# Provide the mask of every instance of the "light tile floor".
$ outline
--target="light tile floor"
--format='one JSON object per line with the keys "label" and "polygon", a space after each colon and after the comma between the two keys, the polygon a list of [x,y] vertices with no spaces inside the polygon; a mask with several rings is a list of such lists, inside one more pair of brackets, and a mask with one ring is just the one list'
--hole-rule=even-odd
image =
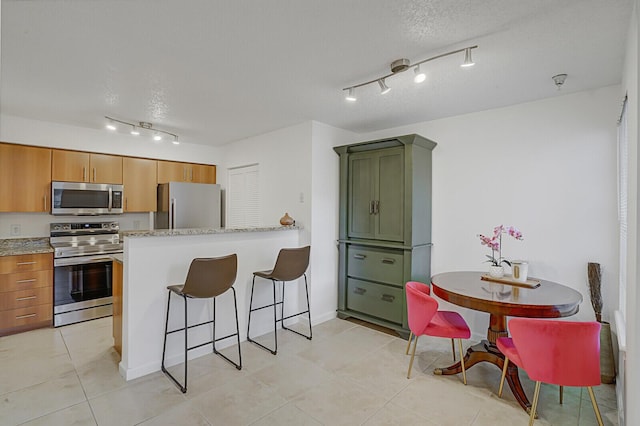
{"label": "light tile floor", "polygon": [[[406,341],[347,321],[336,319],[314,326],[314,339],[310,341],[289,332],[279,332],[279,353],[274,356],[252,344],[242,343],[243,369],[239,371],[219,357],[212,354],[189,362],[189,392],[184,395],[160,372],[126,383],[118,374],[118,356],[112,348],[111,319],[107,318],[55,329],[44,329],[0,338],[0,425],[261,425],[471,425],[476,426],[527,425],[528,417],[515,401],[507,387],[503,399],[496,397],[501,372],[493,365],[479,364],[467,371],[468,385],[464,387],[459,376],[432,376],[433,367],[451,364],[450,340],[421,337],[411,380],[406,379],[409,357],[405,355]],[[542,386],[538,425],[596,425],[587,390],[566,387],[563,405],[558,404],[557,386]],[[596,388],[596,396],[606,424],[617,425],[615,386],[602,385]],[[533,395],[533,383],[522,374],[527,395]],[[234,346],[223,350],[235,358]],[[175,374],[181,374],[181,366],[175,366]]]}

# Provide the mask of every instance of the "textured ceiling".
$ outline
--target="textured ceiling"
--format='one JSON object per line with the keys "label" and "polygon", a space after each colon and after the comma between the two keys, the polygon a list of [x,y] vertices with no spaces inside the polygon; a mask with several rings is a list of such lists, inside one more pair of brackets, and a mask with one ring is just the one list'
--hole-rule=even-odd
{"label": "textured ceiling", "polygon": [[[619,83],[631,7],[630,0],[432,0],[275,0],[271,1],[173,0],[2,0],[1,33],[0,113],[97,129],[103,127],[105,114],[130,122],[145,121],[181,136],[184,142],[218,145],[310,120],[360,133],[519,103]],[[376,84],[358,90],[358,102],[346,103],[342,88],[388,74],[390,61],[404,57],[414,62],[454,49],[478,44],[473,53],[476,67],[461,69],[462,54],[427,63],[427,81],[416,86],[410,73],[397,74],[386,81],[393,90],[382,97]],[[568,73],[567,81],[559,93],[550,78],[557,73]]]}

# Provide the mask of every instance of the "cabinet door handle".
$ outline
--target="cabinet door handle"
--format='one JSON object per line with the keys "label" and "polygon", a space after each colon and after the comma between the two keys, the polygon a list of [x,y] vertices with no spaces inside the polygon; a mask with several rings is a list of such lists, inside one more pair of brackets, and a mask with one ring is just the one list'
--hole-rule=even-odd
{"label": "cabinet door handle", "polygon": [[183,181],[187,181],[187,173],[186,166],[183,166]]}
{"label": "cabinet door handle", "polygon": [[378,214],[379,212],[379,204],[380,204],[379,200],[375,200],[374,203],[374,214]]}
{"label": "cabinet door handle", "polygon": [[32,265],[38,263],[35,261],[29,261],[27,262],[17,262],[16,264],[17,266]]}
{"label": "cabinet door handle", "polygon": [[394,301],[395,300],[395,296],[388,294],[383,294],[381,298],[381,300],[385,301],[386,302],[390,302],[390,303]]}
{"label": "cabinet door handle", "polygon": [[366,255],[360,254],[355,254],[354,253],[353,258],[360,260],[364,260],[366,257]]}
{"label": "cabinet door handle", "polygon": [[125,210],[128,210],[128,198],[129,197],[125,198]]}
{"label": "cabinet door handle", "polygon": [[374,202],[375,201],[371,200],[369,206],[369,214],[374,214]]}
{"label": "cabinet door handle", "polygon": [[364,294],[366,293],[366,289],[358,287],[354,288],[354,293],[360,295]]}
{"label": "cabinet door handle", "polygon": [[17,316],[14,318],[18,319],[22,319],[31,317],[35,317],[37,315],[34,313],[30,314]]}
{"label": "cabinet door handle", "polygon": [[382,263],[387,264],[395,264],[395,259],[389,258],[383,258],[381,261]]}
{"label": "cabinet door handle", "polygon": [[193,181],[193,168],[191,168],[190,171],[190,181]]}
{"label": "cabinet door handle", "polygon": [[17,280],[16,283],[21,284],[25,283],[34,282],[36,281],[35,277],[34,279],[27,279],[21,280]]}
{"label": "cabinet door handle", "polygon": [[47,195],[44,195],[43,198],[43,211],[47,212]]}
{"label": "cabinet door handle", "polygon": [[93,171],[93,182],[94,182],[98,181],[96,179],[96,169],[94,166]]}
{"label": "cabinet door handle", "polygon": [[87,181],[86,167],[84,165],[83,168],[83,181]]}
{"label": "cabinet door handle", "polygon": [[17,301],[21,301],[28,300],[36,299],[38,297],[34,296],[30,296],[26,297],[16,298]]}

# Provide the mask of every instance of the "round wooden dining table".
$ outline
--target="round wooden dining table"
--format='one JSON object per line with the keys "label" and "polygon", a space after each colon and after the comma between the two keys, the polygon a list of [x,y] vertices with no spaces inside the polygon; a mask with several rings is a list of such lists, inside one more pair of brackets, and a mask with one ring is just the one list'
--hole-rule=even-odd
{"label": "round wooden dining table", "polygon": [[[488,312],[490,316],[486,339],[468,349],[464,359],[465,370],[480,362],[488,362],[497,366],[501,371],[504,364],[504,355],[497,349],[496,342],[497,337],[508,336],[506,316],[538,318],[554,318],[570,316],[578,312],[579,306],[583,299],[581,293],[564,285],[540,279],[532,279],[541,283],[538,287],[530,288],[482,280],[483,272],[460,271],[437,274],[431,278],[432,292],[442,299],[456,305],[479,311]],[[531,405],[522,387],[518,374],[518,367],[513,363],[509,363],[506,378],[515,398],[524,409],[529,413]],[[440,375],[457,374],[461,372],[461,364],[458,362],[448,367],[435,369],[433,374]]]}

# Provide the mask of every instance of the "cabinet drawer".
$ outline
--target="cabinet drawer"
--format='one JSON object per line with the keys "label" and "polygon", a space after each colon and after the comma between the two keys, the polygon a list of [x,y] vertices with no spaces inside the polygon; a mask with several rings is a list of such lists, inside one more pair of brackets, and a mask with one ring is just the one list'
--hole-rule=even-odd
{"label": "cabinet drawer", "polygon": [[22,290],[11,292],[0,293],[0,311],[9,310],[20,308],[30,307],[43,304],[48,304],[52,306],[52,287],[40,287],[38,288]]}
{"label": "cabinet drawer", "polygon": [[9,274],[19,272],[53,269],[53,259],[52,254],[48,253],[43,254],[34,254],[11,256],[0,256],[0,274]]}
{"label": "cabinet drawer", "polygon": [[360,278],[391,284],[401,287],[403,284],[403,250],[384,249],[351,245],[347,250],[347,273],[349,277]]}
{"label": "cabinet drawer", "polygon": [[0,293],[14,291],[31,289],[41,287],[52,287],[53,279],[53,271],[51,269],[47,270],[17,273],[11,274],[6,274],[0,275]]}
{"label": "cabinet drawer", "polygon": [[403,293],[402,289],[350,278],[347,279],[347,308],[356,311],[400,324],[402,323],[403,303]]}
{"label": "cabinet drawer", "polygon": [[40,323],[47,322],[52,323],[53,311],[51,304],[44,304],[31,307],[21,308],[0,312],[0,329],[6,329]]}

